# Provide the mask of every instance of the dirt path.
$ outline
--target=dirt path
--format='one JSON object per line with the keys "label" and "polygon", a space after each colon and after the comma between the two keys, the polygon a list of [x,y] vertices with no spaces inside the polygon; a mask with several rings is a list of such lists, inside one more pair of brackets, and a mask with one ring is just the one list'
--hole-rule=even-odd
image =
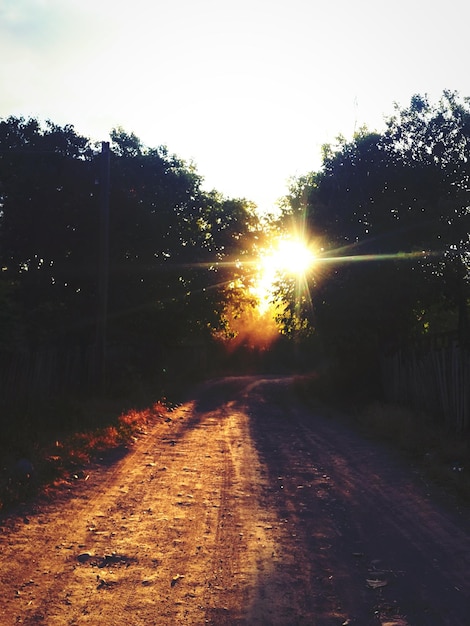
{"label": "dirt path", "polygon": [[89,624],[93,626],[189,625],[297,625],[468,626],[470,622],[470,538],[468,513],[447,512],[434,503],[417,477],[376,445],[349,431],[344,425],[310,412],[295,397],[289,379],[266,379],[250,377],[214,381],[172,415],[172,422],[158,424],[137,442],[130,453],[110,467],[95,467],[67,493],[62,493],[54,503],[36,505],[18,516],[3,520],[0,529],[0,626],[22,624],[56,626]]}

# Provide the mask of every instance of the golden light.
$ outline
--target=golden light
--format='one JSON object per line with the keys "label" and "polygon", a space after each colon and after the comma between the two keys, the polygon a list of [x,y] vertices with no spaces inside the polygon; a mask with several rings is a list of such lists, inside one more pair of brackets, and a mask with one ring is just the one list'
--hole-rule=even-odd
{"label": "golden light", "polygon": [[252,293],[259,299],[259,311],[264,314],[271,305],[276,283],[285,273],[299,281],[306,281],[306,275],[312,267],[315,261],[315,254],[306,241],[300,238],[286,237],[280,239],[261,255],[259,262],[259,273],[255,284],[252,289]]}
{"label": "golden light", "polygon": [[311,267],[314,261],[315,257],[312,251],[305,242],[299,239],[281,239],[270,255],[263,262],[271,264],[274,269],[280,273],[285,272],[296,276],[305,274]]}

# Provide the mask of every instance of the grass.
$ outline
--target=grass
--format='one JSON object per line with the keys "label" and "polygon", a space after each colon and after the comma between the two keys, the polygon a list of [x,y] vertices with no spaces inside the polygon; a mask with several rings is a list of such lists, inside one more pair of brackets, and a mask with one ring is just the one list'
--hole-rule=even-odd
{"label": "grass", "polygon": [[[41,491],[45,495],[58,486],[86,476],[86,467],[92,462],[104,457],[113,451],[124,450],[132,444],[138,436],[144,433],[149,426],[166,417],[171,409],[164,401],[159,401],[146,408],[126,410],[119,415],[111,403],[94,401],[90,406],[82,405],[80,419],[67,419],[68,428],[61,427],[49,415],[49,422],[55,426],[42,429],[33,429],[27,420],[13,420],[9,425],[9,429],[3,430],[4,435],[0,447],[0,511],[6,511]],[[63,409],[73,414],[71,406]]]}
{"label": "grass", "polygon": [[443,420],[403,406],[375,402],[355,412],[355,421],[363,432],[368,436],[388,443],[398,450],[418,468],[423,476],[444,490],[448,495],[452,494],[463,502],[470,504],[470,450],[468,434],[457,433],[446,426]]}
{"label": "grass", "polygon": [[331,411],[331,415],[341,416],[351,425],[369,438],[385,443],[397,451],[419,471],[424,480],[436,485],[442,493],[455,498],[462,504],[470,505],[470,433],[455,433],[439,416],[431,416],[407,407],[376,400],[367,400],[367,395],[363,393],[356,397],[352,395],[339,398],[336,391],[339,387],[329,379],[325,382],[320,375],[299,377],[296,384],[299,392],[306,401],[317,406],[333,406],[336,410]]}

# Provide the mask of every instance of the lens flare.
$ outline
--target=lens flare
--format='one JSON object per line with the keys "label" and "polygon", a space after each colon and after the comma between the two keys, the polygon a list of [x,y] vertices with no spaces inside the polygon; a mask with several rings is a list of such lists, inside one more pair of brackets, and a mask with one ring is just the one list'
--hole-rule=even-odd
{"label": "lens flare", "polygon": [[311,267],[314,261],[315,257],[312,251],[305,242],[299,239],[280,239],[277,244],[267,255],[262,258],[262,265],[269,271],[276,273],[280,273],[285,272],[295,276],[305,274]]}
{"label": "lens flare", "polygon": [[305,284],[307,275],[314,265],[316,257],[312,249],[305,240],[300,238],[288,237],[279,239],[261,255],[258,264],[258,274],[257,279],[251,291],[259,302],[258,306],[260,313],[264,313],[273,304],[272,300],[274,295],[276,283],[285,275]]}

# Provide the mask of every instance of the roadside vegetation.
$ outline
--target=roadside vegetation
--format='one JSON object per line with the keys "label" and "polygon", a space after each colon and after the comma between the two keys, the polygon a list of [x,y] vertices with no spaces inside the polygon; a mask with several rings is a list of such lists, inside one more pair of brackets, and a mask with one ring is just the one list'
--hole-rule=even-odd
{"label": "roadside vegetation", "polygon": [[344,421],[365,436],[390,447],[416,469],[424,482],[432,490],[436,488],[441,497],[453,500],[457,505],[470,506],[470,448],[468,434],[455,432],[438,414],[433,415],[407,406],[380,400],[367,401],[363,394],[356,395],[352,393],[346,398],[342,398],[319,376],[308,374],[296,377],[296,387],[300,395],[309,406],[324,413],[327,417]]}
{"label": "roadside vegetation", "polygon": [[81,420],[73,427],[38,430],[30,426],[25,430],[11,430],[0,443],[0,456],[3,466],[0,475],[0,513],[13,507],[38,494],[46,498],[53,495],[56,489],[69,486],[78,480],[86,480],[91,467],[94,463],[113,462],[122,456],[145,431],[159,421],[171,420],[171,413],[174,405],[163,399],[145,408],[127,410],[119,414],[117,404],[109,401],[96,400],[83,404],[81,408]]}
{"label": "roadside vegetation", "polygon": [[451,494],[470,506],[470,451],[467,438],[445,426],[442,421],[426,414],[403,406],[380,403],[375,403],[358,412],[356,420],[363,433],[392,445],[399,450],[422,472],[423,478],[435,484],[447,495]]}

